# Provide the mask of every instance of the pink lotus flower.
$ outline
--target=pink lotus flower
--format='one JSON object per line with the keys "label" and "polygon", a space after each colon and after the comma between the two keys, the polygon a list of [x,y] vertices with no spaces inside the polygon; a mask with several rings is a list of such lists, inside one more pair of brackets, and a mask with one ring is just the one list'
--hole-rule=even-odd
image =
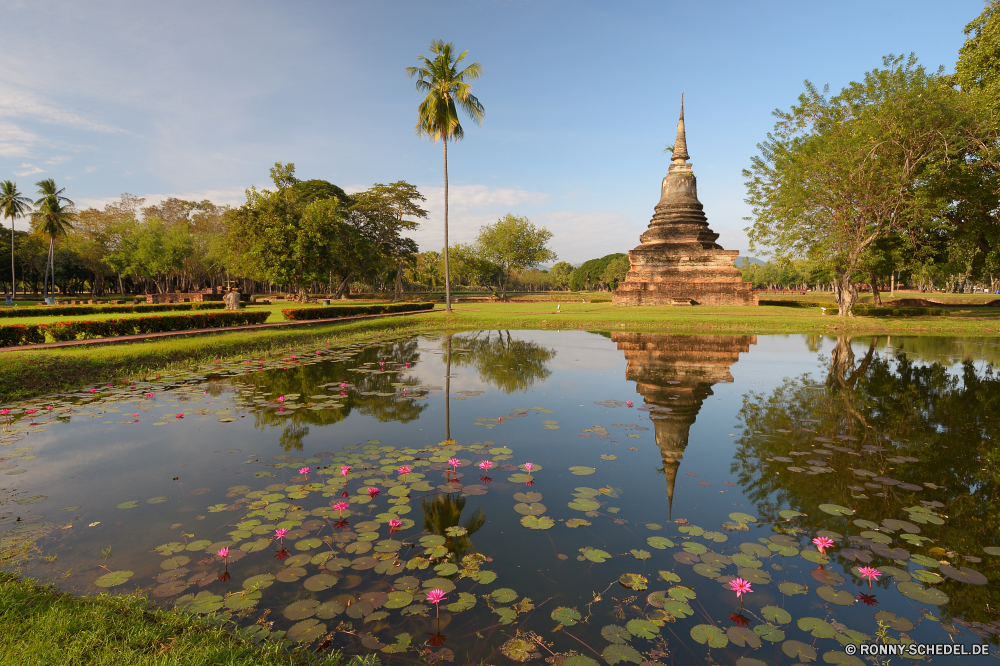
{"label": "pink lotus flower", "polygon": [[108,383],[107,382],[106,387],[110,387],[113,385],[110,383]]}
{"label": "pink lotus flower", "polygon": [[29,415],[35,414],[38,410],[33,409],[29,409],[24,412]]}
{"label": "pink lotus flower", "polygon": [[526,470],[530,473],[533,468],[534,468],[534,464],[530,462],[524,463],[524,465]]}
{"label": "pink lotus flower", "polygon": [[397,472],[403,476],[403,482],[406,483],[406,475],[413,470],[408,466],[404,465],[398,468]]}
{"label": "pink lotus flower", "polygon": [[180,419],[184,418],[184,413],[178,413],[176,416],[176,418]]}
{"label": "pink lotus flower", "polygon": [[139,417],[139,413],[135,413],[134,412],[133,417]]}
{"label": "pink lotus flower", "polygon": [[349,503],[341,501],[334,504],[332,506],[333,509],[338,511],[338,517],[342,518],[342,511],[351,509]]}
{"label": "pink lotus flower", "polygon": [[51,406],[46,406],[46,410],[51,411],[53,410],[53,407]]}
{"label": "pink lotus flower", "polygon": [[340,474],[346,478],[350,472],[352,468],[349,466],[342,466],[340,469]]}
{"label": "pink lotus flower", "polygon": [[301,475],[306,475],[311,471],[311,467],[305,466],[307,467],[299,468],[301,469],[297,472]]}
{"label": "pink lotus flower", "polygon": [[882,574],[877,568],[869,567],[860,567],[858,570],[862,577],[866,578],[869,582],[869,587],[871,591],[872,582],[877,580]]}
{"label": "pink lotus flower", "polygon": [[367,487],[367,492],[370,498],[374,499],[380,493],[380,489],[375,487],[369,487],[368,489]]}
{"label": "pink lotus flower", "polygon": [[225,560],[228,558],[229,552],[229,547],[223,547],[223,548],[218,551],[217,550],[217,555]]}
{"label": "pink lotus flower", "polygon": [[478,468],[479,467],[487,472],[494,466],[494,462],[487,460],[483,460],[478,464]]}
{"label": "pink lotus flower", "polygon": [[340,385],[340,388],[343,388],[347,386],[346,382],[342,382]]}
{"label": "pink lotus flower", "polygon": [[315,354],[316,353],[318,355],[322,353],[321,350],[316,350]]}
{"label": "pink lotus flower", "polygon": [[153,394],[151,393],[148,393],[144,394],[144,397],[148,398],[152,398],[153,396]]}
{"label": "pink lotus flower", "polygon": [[452,466],[452,470],[453,472],[457,471],[457,467],[460,463],[461,461],[457,458],[453,457],[448,460],[447,463]]}
{"label": "pink lotus flower", "polygon": [[98,390],[95,388],[93,388],[89,390],[89,393],[93,394],[94,393]]}
{"label": "pink lotus flower", "polygon": [[751,586],[750,582],[740,578],[735,578],[730,581],[729,584],[731,590],[736,592],[741,601],[740,612],[742,611],[743,600],[742,598],[743,594],[752,592]]}
{"label": "pink lotus flower", "polygon": [[634,403],[630,400],[631,401],[627,401],[627,404],[628,408],[632,408],[633,404]]}
{"label": "pink lotus flower", "polygon": [[811,540],[816,547],[821,554],[825,554],[825,550],[833,546],[834,542],[831,538],[825,537],[817,537]]}
{"label": "pink lotus flower", "polygon": [[287,535],[289,530],[283,528],[279,528],[275,530],[274,537],[280,541]]}
{"label": "pink lotus flower", "polygon": [[428,602],[435,604],[436,610],[436,614],[439,620],[439,604],[446,596],[443,590],[435,588],[427,592],[426,598]]}
{"label": "pink lotus flower", "polygon": [[401,520],[397,518],[393,518],[388,521],[388,525],[390,526],[390,533],[394,533],[399,529],[402,524]]}
{"label": "pink lotus flower", "polygon": [[283,396],[281,396],[276,399],[277,402],[283,402],[285,401],[285,397]]}

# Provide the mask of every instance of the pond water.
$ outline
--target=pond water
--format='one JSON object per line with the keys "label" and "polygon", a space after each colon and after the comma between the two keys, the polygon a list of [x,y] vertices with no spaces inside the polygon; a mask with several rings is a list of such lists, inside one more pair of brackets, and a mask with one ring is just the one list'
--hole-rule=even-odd
{"label": "pond water", "polygon": [[[829,338],[814,336],[694,336],[576,331],[480,331],[436,337],[381,338],[362,344],[290,350],[284,359],[249,359],[129,384],[116,380],[88,390],[0,408],[0,543],[7,565],[80,594],[142,590],[158,603],[216,616],[257,640],[274,637],[356,653],[373,652],[391,663],[546,663],[557,666],[692,664],[889,663],[850,655],[857,644],[941,644],[971,651],[998,644],[1000,453],[995,446],[1000,400],[996,340],[941,338]],[[979,663],[987,657],[934,656],[935,664]]]}

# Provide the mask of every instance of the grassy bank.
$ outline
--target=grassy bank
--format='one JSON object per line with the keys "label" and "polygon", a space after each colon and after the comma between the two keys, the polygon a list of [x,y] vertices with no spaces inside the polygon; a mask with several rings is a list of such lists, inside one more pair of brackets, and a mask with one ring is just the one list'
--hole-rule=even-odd
{"label": "grassy bank", "polygon": [[321,656],[308,652],[290,651],[273,642],[265,641],[258,645],[197,616],[157,608],[138,595],[105,595],[81,598],[60,592],[56,589],[0,572],[0,666],[59,666],[66,664],[85,666],[199,666],[342,665],[362,666],[365,662],[357,658],[347,660],[339,653]]}
{"label": "grassy bank", "polygon": [[0,400],[8,402],[46,393],[70,390],[101,382],[143,377],[159,371],[188,367],[217,359],[256,359],[286,350],[289,345],[304,346],[332,339],[343,341],[372,338],[376,332],[422,332],[477,329],[620,330],[696,334],[943,335],[993,337],[1000,335],[1000,308],[980,308],[934,317],[857,317],[846,319],[822,314],[818,309],[765,306],[754,308],[697,306],[621,308],[607,303],[472,303],[456,305],[453,315],[445,315],[440,308],[431,313],[314,326],[307,328],[232,332],[117,345],[0,353]]}

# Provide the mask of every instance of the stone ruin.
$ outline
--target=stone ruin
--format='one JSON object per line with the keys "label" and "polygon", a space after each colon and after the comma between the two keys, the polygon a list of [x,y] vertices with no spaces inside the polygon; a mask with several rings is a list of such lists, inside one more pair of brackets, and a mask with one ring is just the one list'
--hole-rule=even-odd
{"label": "stone ruin", "polygon": [[615,305],[758,305],[758,297],[751,284],[743,282],[742,275],[734,264],[739,251],[727,251],[715,242],[720,235],[710,229],[697,196],[696,181],[687,150],[682,96],[680,117],[671,165],[662,181],[660,199],[648,228],[640,237],[641,244],[629,253],[631,267],[625,278],[613,293],[612,300]]}
{"label": "stone ruin", "polygon": [[239,310],[241,307],[241,293],[235,288],[223,295],[223,302],[224,300],[226,310]]}

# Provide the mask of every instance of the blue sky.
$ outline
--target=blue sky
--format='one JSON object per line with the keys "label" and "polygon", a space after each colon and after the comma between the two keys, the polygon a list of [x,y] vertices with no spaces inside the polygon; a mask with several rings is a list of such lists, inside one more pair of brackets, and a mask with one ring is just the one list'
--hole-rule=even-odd
{"label": "blue sky", "polygon": [[269,186],[268,169],[275,161],[295,162],[298,177],[327,179],[350,191],[402,179],[419,186],[431,216],[414,235],[423,250],[442,246],[442,147],[413,134],[419,95],[403,71],[437,38],[452,42],[485,70],[473,90],[487,110],[482,127],[465,122],[466,139],[449,150],[451,242],[473,241],[480,226],[512,211],[552,230],[552,245],[561,258],[572,263],[635,247],[652,214],[669,160],[662,147],[673,143],[681,92],[685,93],[689,151],[708,219],[724,247],[746,253],[742,171],[774,123],[771,111],[792,105],[807,79],[836,90],[881,63],[882,55],[915,52],[925,66],[953,68],[966,24],[984,9],[981,0],[840,2],[413,2],[51,2],[5,2],[5,31],[0,43],[0,178],[12,178],[29,195],[39,179],[53,177],[79,205],[101,205],[127,192],[154,202],[170,195],[239,205],[249,185]]}

